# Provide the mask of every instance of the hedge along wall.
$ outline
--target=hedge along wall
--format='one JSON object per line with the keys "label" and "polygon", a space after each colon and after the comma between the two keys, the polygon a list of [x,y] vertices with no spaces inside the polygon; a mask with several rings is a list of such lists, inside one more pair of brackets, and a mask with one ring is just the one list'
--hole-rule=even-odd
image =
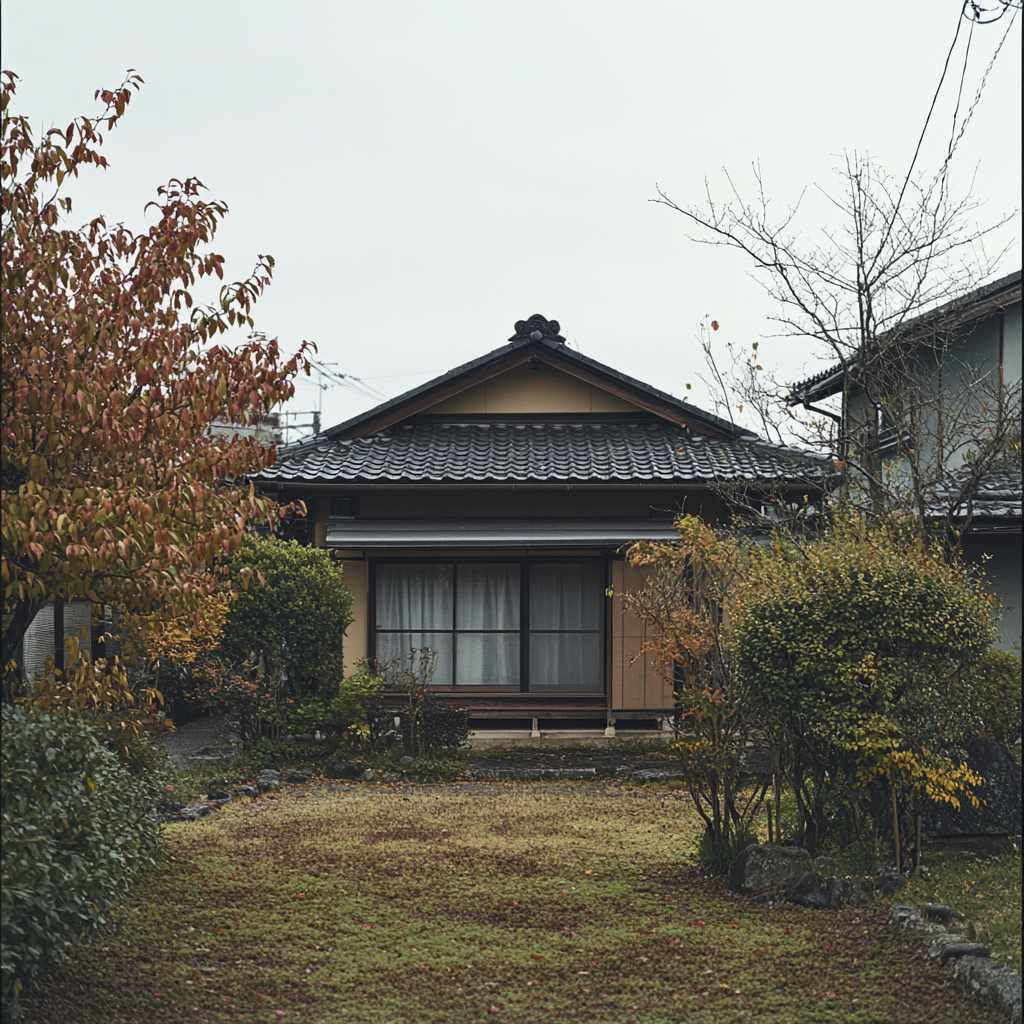
{"label": "hedge along wall", "polygon": [[63,957],[66,942],[78,943],[104,922],[107,909],[125,893],[137,868],[151,863],[162,822],[151,779],[131,775],[88,723],[74,717],[34,713],[5,705],[2,711],[2,829],[2,991],[5,1004],[16,1009],[21,991],[45,965]]}

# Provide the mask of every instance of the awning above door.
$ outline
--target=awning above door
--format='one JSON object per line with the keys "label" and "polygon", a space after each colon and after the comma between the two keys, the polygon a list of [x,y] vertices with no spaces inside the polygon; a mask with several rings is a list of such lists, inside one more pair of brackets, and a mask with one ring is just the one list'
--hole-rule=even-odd
{"label": "awning above door", "polygon": [[539,548],[596,547],[617,547],[636,540],[674,540],[677,535],[669,520],[623,519],[564,519],[530,520],[468,519],[462,520],[328,520],[326,542],[330,548],[359,549],[485,548],[490,546]]}

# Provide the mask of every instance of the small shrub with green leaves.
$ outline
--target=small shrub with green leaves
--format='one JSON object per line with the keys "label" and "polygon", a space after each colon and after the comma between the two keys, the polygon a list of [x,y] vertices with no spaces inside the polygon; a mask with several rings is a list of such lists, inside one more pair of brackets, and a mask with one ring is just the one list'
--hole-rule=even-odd
{"label": "small shrub with green leaves", "polygon": [[327,732],[339,735],[363,736],[366,732],[368,709],[384,687],[384,680],[372,672],[369,662],[364,660],[358,664],[356,672],[340,681],[335,693],[305,701],[285,718],[284,723],[286,728],[295,733]]}
{"label": "small shrub with green leaves", "polygon": [[[245,536],[242,548],[231,561],[231,579],[239,595],[227,618],[219,655],[231,665],[259,662],[266,677],[282,683],[283,696],[300,699],[323,695],[342,674],[344,633],[351,622],[352,594],[344,582],[341,564],[333,561],[326,550],[302,546],[293,541]],[[256,578],[244,577],[251,572]]]}
{"label": "small shrub with green leaves", "polygon": [[1021,735],[1022,693],[1022,659],[1019,653],[1009,652],[993,647],[985,653],[974,672],[974,691],[981,727],[985,734],[1007,745],[1015,743]]}
{"label": "small shrub with green leaves", "polygon": [[100,740],[114,755],[121,766],[134,778],[147,794],[152,806],[161,810],[169,797],[176,774],[166,749],[146,732],[121,727],[118,720],[97,717],[88,719],[89,723],[96,728]]}
{"label": "small shrub with green leaves", "polygon": [[2,821],[4,838],[2,860],[2,994],[10,1015],[20,1015],[18,1000],[23,988],[50,963],[63,957],[66,942],[78,943],[104,922],[107,909],[125,893],[136,870],[152,861],[162,822],[150,788],[144,780],[122,766],[96,729],[77,716],[32,713],[28,709],[5,706],[2,710]]}
{"label": "small shrub with green leaves", "polygon": [[446,782],[454,781],[460,774],[466,770],[466,765],[463,761],[439,758],[430,758],[423,757],[414,759],[408,770],[412,775],[436,775]]}
{"label": "small shrub with green leaves", "polygon": [[421,748],[433,754],[455,752],[467,746],[470,729],[470,714],[467,708],[453,706],[449,703],[434,699],[427,701],[424,707],[419,739]]}

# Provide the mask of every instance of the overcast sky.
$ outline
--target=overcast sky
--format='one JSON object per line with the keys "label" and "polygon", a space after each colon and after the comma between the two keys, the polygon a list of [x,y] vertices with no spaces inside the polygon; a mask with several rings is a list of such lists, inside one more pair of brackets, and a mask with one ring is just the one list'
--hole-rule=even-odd
{"label": "overcast sky", "polygon": [[[16,108],[44,128],[94,110],[93,90],[118,85],[131,66],[147,81],[105,148],[111,167],[74,185],[76,221],[97,213],[141,227],[144,205],[169,177],[196,176],[232,210],[215,242],[233,278],[248,274],[258,252],[277,259],[274,284],[257,307],[257,326],[292,350],[303,338],[317,342],[320,358],[390,397],[506,342],[515,321],[536,312],[560,321],[563,334],[584,353],[654,385],[702,401],[696,323],[707,313],[723,324],[717,339],[744,344],[770,333],[773,308],[740,255],[690,242],[682,216],[650,202],[658,184],[681,204],[701,199],[706,176],[721,194],[723,166],[744,184],[756,160],[780,208],[814,184],[830,187],[843,150],[867,150],[895,176],[905,173],[956,27],[960,0],[863,0],[857,3],[716,3],[578,0],[377,0],[273,3],[257,0],[80,3],[36,0],[2,5],[2,66],[20,75]],[[992,71],[959,155],[956,184],[984,201],[984,221],[1015,210],[1020,196],[1020,18]],[[975,29],[963,94],[972,98],[1008,20]],[[762,342],[763,359],[791,378],[819,368],[810,350],[793,341]],[[956,80],[942,94],[921,166],[934,171],[952,117]],[[335,388],[322,394],[325,426],[353,415],[376,401]],[[812,195],[800,223],[812,235],[834,214]],[[1009,248],[999,273],[1020,268],[1020,221],[1001,236]],[[318,388],[306,382],[291,407],[313,409]],[[963,42],[951,62],[958,79]]]}

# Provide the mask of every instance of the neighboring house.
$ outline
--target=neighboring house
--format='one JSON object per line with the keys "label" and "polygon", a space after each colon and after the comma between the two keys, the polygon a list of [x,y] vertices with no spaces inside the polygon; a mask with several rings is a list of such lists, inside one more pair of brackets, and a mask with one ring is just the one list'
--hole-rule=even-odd
{"label": "neighboring house", "polygon": [[329,548],[342,563],[355,599],[345,655],[347,672],[363,657],[401,661],[415,648],[436,650],[433,691],[470,709],[477,727],[518,719],[614,726],[616,720],[656,722],[674,713],[672,690],[639,655],[644,626],[613,595],[642,586],[642,574],[624,562],[623,546],[639,538],[674,539],[673,518],[683,508],[718,523],[729,515],[718,485],[739,481],[754,489],[799,499],[832,464],[761,440],[755,435],[570,349],[559,334],[559,323],[536,316],[518,323],[509,343],[313,438],[279,448],[277,463],[254,478],[261,490],[286,503],[302,500],[308,509],[314,544]]}
{"label": "neighboring house", "polygon": [[279,445],[283,443],[283,429],[278,412],[272,412],[261,415],[256,422],[248,424],[234,424],[220,420],[215,420],[210,424],[209,433],[214,436],[238,437],[242,439],[254,438],[259,444],[266,446]]}
{"label": "neighboring house", "polygon": [[73,637],[77,640],[82,651],[88,651],[94,660],[118,652],[111,633],[113,626],[109,609],[105,609],[102,623],[93,624],[92,604],[84,599],[77,599],[69,603],[51,602],[41,607],[30,624],[22,641],[22,654],[19,670],[21,680],[31,686],[37,683],[48,675],[52,676],[52,668],[63,672],[73,666],[68,660],[69,644]]}
{"label": "neighboring house", "polygon": [[789,404],[813,405],[841,395],[842,432],[847,443],[863,453],[872,449],[898,484],[902,473],[908,491],[913,488],[910,467],[915,468],[925,514],[961,530],[965,558],[982,565],[1003,606],[999,645],[1008,651],[1021,637],[1021,560],[1022,484],[1020,434],[1022,338],[1021,274],[1020,270],[904,324],[897,333],[881,340],[880,355],[864,365],[834,366],[791,387]]}

